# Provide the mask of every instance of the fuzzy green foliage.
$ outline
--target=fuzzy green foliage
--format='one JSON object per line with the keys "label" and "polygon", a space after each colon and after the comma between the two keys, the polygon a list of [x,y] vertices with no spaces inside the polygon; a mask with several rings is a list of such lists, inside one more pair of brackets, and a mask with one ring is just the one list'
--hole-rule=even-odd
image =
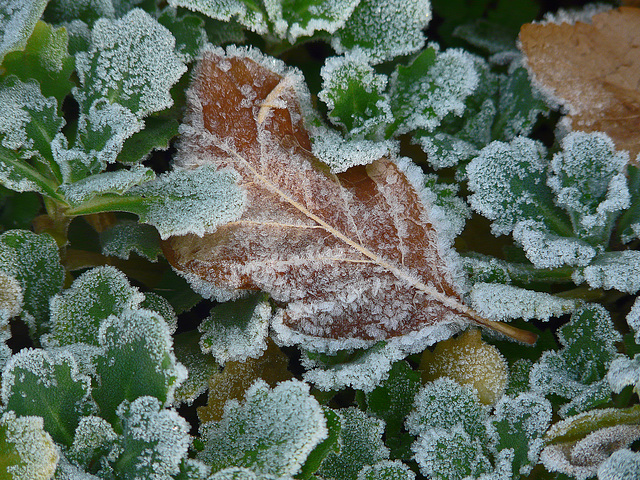
{"label": "fuzzy green foliage", "polygon": [[[640,301],[633,298],[640,290],[640,167],[604,133],[569,132],[558,121],[557,105],[535,86],[516,43],[520,25],[541,17],[535,0],[168,0],[53,0],[47,1],[0,0],[0,479],[111,480],[400,480],[635,479],[639,477]],[[219,303],[204,301],[166,262],[167,237],[204,236],[241,217],[247,198],[234,173],[211,165],[190,169],[172,167],[187,106],[189,74],[207,44],[245,43],[300,69],[311,93],[314,111],[305,111],[313,155],[326,164],[327,175],[346,174],[385,156],[414,162],[407,169],[438,232],[439,248],[448,249],[462,300],[485,318],[512,323],[541,335],[536,347],[524,347],[487,334],[486,338],[505,358],[506,387],[483,404],[474,388],[444,377],[426,381],[423,351],[452,332],[425,339],[408,336],[355,347],[337,342],[329,350],[274,345],[273,315],[282,305],[260,291]],[[198,409],[208,388],[210,405]]]}

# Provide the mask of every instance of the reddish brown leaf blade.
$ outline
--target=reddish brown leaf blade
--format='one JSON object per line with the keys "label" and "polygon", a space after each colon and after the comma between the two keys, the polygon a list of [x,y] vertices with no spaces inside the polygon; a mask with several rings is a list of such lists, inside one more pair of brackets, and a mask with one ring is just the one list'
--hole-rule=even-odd
{"label": "reddish brown leaf blade", "polygon": [[624,7],[594,15],[591,25],[579,22],[574,25],[568,24],[526,24],[521,28],[520,37],[521,47],[529,67],[539,85],[561,101],[567,108],[572,129],[590,132],[603,131],[612,138],[618,149],[629,151],[633,161],[640,151],[640,47],[640,8]]}
{"label": "reddish brown leaf blade", "polygon": [[475,314],[460,301],[450,269],[440,248],[438,236],[417,190],[402,170],[411,167],[383,158],[365,167],[356,167],[340,175],[331,174],[310,152],[310,142],[303,123],[306,93],[299,90],[302,80],[269,59],[238,50],[228,52],[217,50],[205,53],[189,93],[190,105],[181,143],[180,163],[185,167],[209,163],[234,170],[247,195],[246,210],[240,218],[201,238],[194,235],[171,238],[164,243],[165,254],[175,268],[191,274],[223,291],[263,290],[284,307],[283,323],[292,330],[314,338],[377,340],[403,335],[440,324],[460,324],[460,315],[473,319]]}

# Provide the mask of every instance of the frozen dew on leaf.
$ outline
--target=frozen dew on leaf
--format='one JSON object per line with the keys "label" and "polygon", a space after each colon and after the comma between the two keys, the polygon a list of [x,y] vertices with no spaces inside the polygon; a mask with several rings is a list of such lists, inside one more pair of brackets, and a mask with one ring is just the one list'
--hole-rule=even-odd
{"label": "frozen dew on leaf", "polygon": [[189,105],[176,164],[184,171],[206,165],[218,172],[232,170],[245,195],[245,208],[239,218],[218,226],[216,232],[199,237],[193,234],[169,237],[163,244],[164,253],[174,268],[201,284],[212,284],[212,292],[224,292],[220,300],[228,300],[237,292],[262,290],[283,307],[277,320],[281,343],[315,343],[315,347],[335,350],[371,344],[378,340],[415,334],[425,348],[432,334],[442,340],[442,326],[448,326],[449,334],[467,321],[474,321],[517,336],[509,326],[488,322],[477,315],[461,301],[457,264],[447,236],[440,236],[432,206],[423,194],[425,179],[418,167],[406,160],[385,156],[368,165],[353,167],[341,174],[333,174],[313,156],[304,118],[310,114],[310,99],[300,73],[255,50],[230,47],[226,50],[212,48],[204,53],[188,93]]}
{"label": "frozen dew on leaf", "polygon": [[205,447],[198,455],[199,459],[212,466],[214,472],[232,466],[248,468],[259,474],[281,477],[292,476],[299,472],[309,454],[327,435],[326,420],[319,403],[309,393],[309,385],[296,380],[282,382],[272,389],[263,380],[257,380],[246,392],[244,402],[230,400],[226,403],[222,419],[218,422],[209,422],[202,425],[201,432]]}
{"label": "frozen dew on leaf", "polygon": [[0,64],[6,54],[12,51],[24,49],[28,39],[48,3],[46,0],[4,0],[0,5]]}
{"label": "frozen dew on leaf", "polygon": [[627,449],[621,449],[616,451],[606,460],[599,465],[597,473],[598,480],[634,480],[640,477],[640,453]]}

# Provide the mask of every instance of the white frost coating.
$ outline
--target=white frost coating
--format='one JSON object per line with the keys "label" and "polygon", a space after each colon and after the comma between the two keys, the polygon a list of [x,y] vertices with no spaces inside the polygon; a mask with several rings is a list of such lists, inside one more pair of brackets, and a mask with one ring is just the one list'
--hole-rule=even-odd
{"label": "white frost coating", "polygon": [[0,64],[7,53],[17,50],[23,50],[37,22],[40,18],[47,4],[47,0],[3,0],[0,3]]}
{"label": "white frost coating", "polygon": [[620,393],[622,389],[629,385],[634,386],[634,391],[638,392],[638,387],[640,384],[640,355],[636,355],[632,360],[624,355],[620,355],[613,360],[609,367],[607,375],[607,380],[612,390],[616,393]]}
{"label": "white frost coating", "polygon": [[405,464],[398,460],[383,460],[371,465],[366,465],[359,472],[356,480],[377,480],[381,479],[390,480],[414,480],[416,477],[415,473]]}
{"label": "white frost coating", "polygon": [[258,380],[245,392],[245,401],[241,404],[235,400],[230,400],[225,404],[223,417],[220,421],[205,423],[201,428],[202,437],[205,443],[205,449],[198,454],[198,458],[206,462],[221,466],[241,466],[250,468],[259,475],[292,476],[299,472],[310,452],[328,435],[325,416],[317,400],[309,394],[309,385],[296,380],[282,382],[272,389],[262,380]]}
{"label": "white frost coating", "polygon": [[431,5],[429,0],[390,0],[382,2],[375,0],[361,0],[346,24],[332,36],[331,46],[340,54],[352,49],[360,49],[369,56],[371,63],[380,63],[398,56],[415,52],[424,46],[425,40],[422,30],[426,27],[431,19]]}
{"label": "white frost coating", "polygon": [[131,286],[125,274],[111,266],[93,268],[79,276],[68,289],[50,299],[50,311],[51,333],[47,335],[47,343],[64,345],[81,341],[88,344],[97,344],[98,325],[110,315],[119,315],[126,311],[137,309],[145,297],[136,287]]}
{"label": "white frost coating", "polygon": [[482,440],[476,437],[472,437],[459,425],[455,425],[452,429],[448,430],[437,428],[430,429],[420,434],[418,438],[411,447],[422,474],[429,478],[462,478],[466,471],[467,466],[472,466],[472,476],[465,478],[476,478],[481,474],[491,470],[491,463],[484,453]]}
{"label": "white frost coating", "polygon": [[517,221],[513,229],[513,237],[523,247],[526,257],[533,263],[536,268],[557,268],[564,265],[577,266],[586,266],[597,254],[597,250],[581,239],[573,237],[563,237],[549,233],[543,223],[533,220]]}
{"label": "white frost coating", "polygon": [[369,351],[365,353],[355,361],[329,368],[314,368],[318,365],[303,354],[301,361],[304,367],[308,370],[303,376],[305,380],[313,384],[319,389],[324,391],[339,390],[348,387],[368,393],[372,391],[375,387],[388,378],[388,374],[394,362],[403,359],[407,354],[393,344],[388,344],[379,349],[374,347]]}
{"label": "white frost coating", "polygon": [[249,469],[241,467],[230,467],[219,471],[206,479],[209,480],[293,480],[293,477],[287,476],[276,476],[264,474],[257,474]]}
{"label": "white frost coating", "polygon": [[597,473],[598,480],[637,480],[640,476],[640,453],[632,451],[629,449],[621,449],[616,451],[606,460],[599,466]]}
{"label": "white frost coating", "polygon": [[562,8],[557,10],[555,13],[549,12],[545,13],[541,22],[541,24],[553,23],[558,24],[567,23],[573,25],[577,22],[580,22],[590,24],[593,16],[604,11],[608,11],[612,9],[612,5],[601,3],[592,3],[578,8],[566,9]]}
{"label": "white frost coating", "polygon": [[391,140],[377,142],[369,140],[345,140],[342,135],[334,130],[323,127],[311,127],[309,131],[312,141],[312,153],[330,167],[331,173],[341,173],[356,165],[366,165],[386,156],[395,156],[399,149],[398,142]]}
{"label": "white frost coating", "polygon": [[[493,222],[491,226],[492,233],[497,236],[509,234],[518,220],[522,220],[526,212],[535,211],[538,205],[536,195],[529,190],[546,181],[545,171],[548,163],[544,158],[546,151],[542,144],[524,137],[517,137],[509,143],[495,141],[481,150],[480,155],[471,161],[466,170],[470,190],[474,192],[468,199],[472,208]],[[538,213],[536,220],[543,220],[542,214]],[[520,183],[525,183],[526,187],[521,187]]]}
{"label": "white frost coating", "polygon": [[200,236],[215,231],[218,226],[238,219],[244,210],[246,193],[237,186],[235,173],[225,170],[216,171],[214,166],[204,166],[193,170],[176,169],[159,177],[154,181],[129,190],[130,195],[142,195],[145,199],[144,212],[140,214],[141,220],[156,227],[162,239],[172,236],[183,235],[191,233]]}
{"label": "white frost coating", "polygon": [[465,109],[465,99],[474,92],[479,83],[479,76],[475,66],[474,57],[466,51],[459,49],[450,49],[443,52],[438,52],[435,62],[419,81],[414,81],[409,85],[399,83],[400,79],[397,69],[391,77],[391,104],[400,103],[399,107],[395,109],[395,116],[403,119],[396,132],[396,136],[421,128],[432,131],[439,126],[443,118],[453,112],[456,116],[461,116]]}
{"label": "white frost coating", "polygon": [[631,203],[624,170],[629,160],[628,152],[616,152],[614,143],[606,134],[599,132],[592,133],[572,132],[562,139],[562,151],[555,154],[551,162],[552,173],[549,177],[547,183],[557,196],[556,203],[571,213],[575,231],[585,235],[593,234],[594,229],[604,229],[610,221],[613,214],[627,208]]}
{"label": "white frost coating", "polygon": [[87,97],[106,97],[117,92],[117,101],[128,107],[139,118],[171,106],[173,102],[169,91],[187,69],[175,49],[175,39],[171,32],[142,10],[134,9],[119,20],[99,19],[94,25],[92,33],[92,45],[89,52],[81,52],[76,55],[76,65],[79,78],[85,89],[76,92],[80,97],[80,103]]}
{"label": "white frost coating", "polygon": [[[18,315],[22,309],[23,299],[23,290],[19,282],[12,276],[0,270],[0,323],[13,317]],[[0,341],[4,340],[0,333]]]}
{"label": "white frost coating", "polygon": [[[28,416],[17,417],[14,411],[9,411],[4,413],[0,419],[0,436],[5,437],[0,440],[7,446],[9,451],[3,451],[3,465],[7,465],[6,473],[14,480],[47,480],[53,477],[58,462],[60,457],[57,447],[47,432],[43,429],[43,421],[42,417]],[[19,463],[9,463],[17,453]]]}
{"label": "white frost coating", "polygon": [[635,336],[636,342],[640,344],[640,338],[639,340],[640,332],[640,297],[636,297],[636,299],[632,307],[627,315],[626,319],[629,326],[631,328],[635,331]]}
{"label": "white frost coating", "polygon": [[212,316],[199,326],[199,331],[203,334],[200,341],[202,353],[211,353],[219,364],[223,365],[228,361],[244,361],[248,358],[259,358],[267,348],[266,339],[268,334],[269,322],[272,315],[272,310],[269,302],[264,301],[257,304],[246,324],[242,325],[235,323],[238,319],[232,318],[221,318],[212,311]]}
{"label": "white frost coating", "polygon": [[[176,411],[163,409],[161,403],[157,398],[149,396],[142,396],[130,403],[126,401],[119,406],[116,413],[121,418],[125,443],[136,445],[141,450],[135,459],[129,458],[125,461],[132,463],[133,470],[137,473],[134,479],[164,480],[178,474],[182,460],[186,457],[191,441],[189,433],[190,427],[186,420],[179,415]],[[131,455],[126,450],[122,456]],[[146,444],[146,448],[140,448],[140,444]]]}
{"label": "white frost coating", "polygon": [[173,340],[170,330],[165,321],[158,313],[143,309],[127,310],[117,317],[112,315],[101,323],[98,335],[100,345],[107,350],[127,349],[129,345],[139,343],[144,344],[144,350],[149,357],[149,361],[155,366],[156,373],[164,377],[167,397],[164,407],[173,404],[175,389],[186,380],[188,373],[185,367],[177,361],[173,349]]}
{"label": "white frost coating", "polygon": [[68,452],[69,457],[73,458],[75,462],[84,465],[92,459],[96,449],[103,448],[108,445],[115,447],[114,443],[118,437],[112,426],[105,420],[96,416],[90,415],[81,417],[74,433],[73,443]]}
{"label": "white frost coating", "polygon": [[293,44],[301,37],[310,36],[316,31],[324,31],[331,33],[342,27],[361,0],[325,0],[321,2],[316,1],[304,10],[298,12],[299,5],[287,5],[283,10],[283,0],[262,0],[269,20],[273,26],[273,33],[280,38]]}
{"label": "white frost coating", "polygon": [[74,204],[79,204],[88,200],[97,195],[107,193],[115,193],[121,195],[128,190],[137,185],[155,179],[155,175],[152,170],[141,165],[135,165],[129,169],[125,169],[93,175],[74,183],[62,185],[61,190],[64,194],[66,199]]}
{"label": "white frost coating", "polygon": [[233,16],[242,25],[255,32],[262,35],[266,34],[269,29],[264,13],[255,9],[248,9],[245,2],[238,0],[168,0],[169,5],[176,7],[183,7],[193,11],[202,13],[212,18],[228,22]]}
{"label": "white frost coating", "polygon": [[[90,396],[90,377],[79,372],[74,356],[68,351],[46,351],[42,349],[25,348],[11,357],[3,371],[1,397],[4,405],[8,404],[12,396],[18,394],[23,395],[24,393],[20,387],[20,383],[25,381],[24,370],[38,377],[39,385],[45,388],[57,388],[56,370],[58,366],[67,365],[69,369],[71,382],[82,384],[84,395],[80,402],[84,402]],[[18,385],[18,392],[12,391]]]}
{"label": "white frost coating", "polygon": [[543,437],[552,420],[552,404],[539,394],[524,392],[513,398],[504,395],[496,405],[491,423],[507,422],[510,427],[510,432],[519,431],[525,435],[528,443],[527,458],[529,462],[521,466],[518,473],[527,476],[538,462],[539,456],[545,444]]}
{"label": "white frost coating", "polygon": [[629,447],[631,443],[640,437],[640,425],[622,425],[600,429],[593,432],[574,444],[568,443],[549,445],[542,451],[540,459],[548,471],[564,473],[573,476],[578,480],[585,480],[595,475],[601,464],[609,458],[612,452],[618,449]]}
{"label": "white frost coating", "polygon": [[485,317],[497,321],[519,318],[527,320],[536,319],[545,321],[571,312],[577,308],[577,301],[555,297],[550,294],[507,285],[488,283],[477,283],[471,288],[470,299],[472,308]]}
{"label": "white frost coating", "polygon": [[599,257],[590,265],[575,271],[572,275],[572,280],[577,284],[585,282],[592,288],[612,289],[631,294],[638,292],[640,288],[640,252],[633,250],[624,250],[626,251],[606,253]]}
{"label": "white frost coating", "polygon": [[[323,81],[322,88],[317,97],[327,105],[332,123],[344,127],[348,127],[337,117],[332,115],[337,100],[346,95],[348,99],[359,90],[373,97],[382,97],[376,102],[375,111],[369,106],[362,112],[363,116],[359,116],[360,112],[355,112],[351,120],[354,122],[354,127],[348,132],[350,136],[358,138],[371,132],[376,132],[376,138],[380,140],[384,139],[384,133],[381,129],[393,122],[393,116],[389,102],[388,96],[385,92],[389,78],[382,74],[377,74],[368,62],[369,58],[360,51],[346,53],[343,57],[329,57],[320,71]],[[355,83],[355,88],[349,84]]]}
{"label": "white frost coating", "polygon": [[[417,142],[427,155],[427,161],[436,169],[446,168],[455,166],[459,163],[470,158],[478,153],[477,148],[471,143],[446,133],[438,132],[431,136],[423,135],[418,138]],[[446,148],[442,147],[446,144]],[[417,140],[414,137],[413,141]]]}

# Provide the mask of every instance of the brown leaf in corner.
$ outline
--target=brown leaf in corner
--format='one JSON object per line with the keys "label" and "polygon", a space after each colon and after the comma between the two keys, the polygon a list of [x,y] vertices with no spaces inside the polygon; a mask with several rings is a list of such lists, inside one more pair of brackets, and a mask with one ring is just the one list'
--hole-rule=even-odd
{"label": "brown leaf in corner", "polygon": [[202,238],[192,235],[169,238],[163,245],[169,262],[199,286],[212,285],[210,293],[224,300],[238,290],[261,290],[269,293],[274,301],[281,305],[280,333],[293,343],[304,339],[379,340],[419,331],[433,341],[449,336],[462,315],[513,335],[511,327],[480,319],[462,302],[432,222],[417,190],[404,172],[416,167],[384,157],[365,167],[356,167],[335,176],[310,153],[311,145],[303,120],[308,97],[300,74],[255,51],[231,48],[226,53],[221,49],[206,52],[197,69],[189,95],[189,111],[182,129],[179,164],[186,169],[206,162],[235,171],[246,194],[246,209],[241,218]]}
{"label": "brown leaf in corner", "polygon": [[568,110],[572,129],[589,132],[600,131],[607,133],[614,141],[618,149],[629,151],[632,160],[640,153],[640,8],[623,7],[594,15],[591,24],[577,22],[573,24],[526,24],[521,29],[520,36],[521,48],[526,57],[527,64],[539,86],[561,100]]}

